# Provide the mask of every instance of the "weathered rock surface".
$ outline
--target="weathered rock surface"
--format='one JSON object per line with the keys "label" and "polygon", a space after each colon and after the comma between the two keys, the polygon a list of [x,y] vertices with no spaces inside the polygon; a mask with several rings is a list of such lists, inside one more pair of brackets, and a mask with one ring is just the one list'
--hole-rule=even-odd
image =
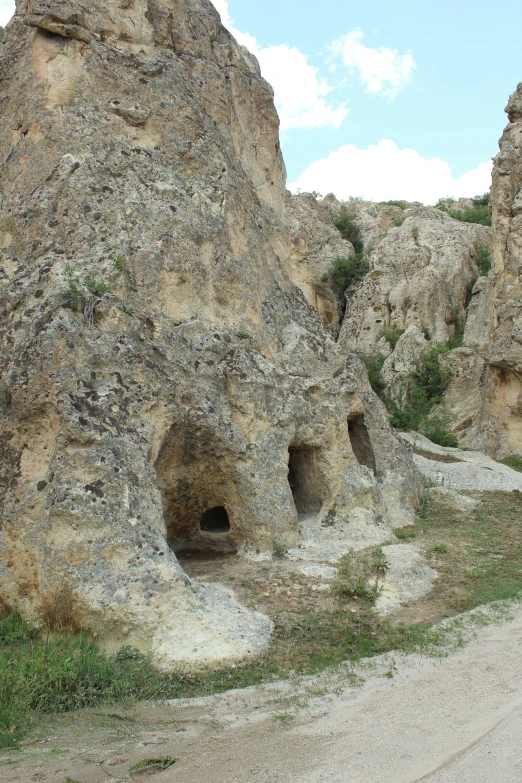
{"label": "weathered rock surface", "polygon": [[424,557],[418,548],[412,545],[404,544],[395,544],[381,548],[387,562],[386,576],[380,586],[380,593],[375,604],[375,611],[382,615],[393,614],[403,605],[409,603],[427,595],[431,590],[436,573],[427,563]]}
{"label": "weathered rock surface", "polygon": [[456,448],[449,448],[436,445],[420,434],[412,433],[401,433],[402,438],[424,454],[414,454],[414,461],[420,471],[432,483],[450,490],[504,491],[522,491],[522,473],[495,461],[485,454],[477,451],[469,451]]}
{"label": "weathered rock surface", "polygon": [[447,342],[464,323],[470,284],[480,276],[474,260],[477,246],[489,244],[489,228],[482,226],[459,222],[438,209],[427,207],[412,207],[402,210],[396,207],[380,207],[355,202],[347,207],[364,236],[366,231],[365,246],[379,238],[379,233],[372,234],[367,227],[368,222],[382,222],[381,211],[387,216],[393,210],[401,225],[385,222],[386,233],[369,256],[370,271],[363,281],[347,293],[347,307],[339,342],[346,350],[355,351],[366,356],[389,355],[392,351],[383,334],[385,328],[395,324],[401,330],[415,325],[416,331],[411,333],[409,353],[416,357],[424,347],[418,337],[419,333],[436,342]]}
{"label": "weathered rock surface", "polygon": [[342,308],[340,298],[332,292],[327,280],[329,270],[336,258],[348,258],[354,254],[354,249],[351,243],[343,239],[333,222],[332,211],[327,202],[320,202],[311,194],[306,193],[297,196],[287,195],[286,211],[292,246],[291,258],[292,262],[291,275],[293,281],[303,292],[308,302],[314,306],[322,316],[325,325],[333,336],[337,337],[342,317]]}
{"label": "weathered rock surface", "polygon": [[522,457],[522,150],[522,82],[509,100],[506,110],[509,122],[500,141],[500,151],[494,161],[491,197],[493,238],[491,257],[493,268],[487,281],[479,280],[475,286],[464,342],[474,353],[465,359],[476,390],[466,418],[462,421],[466,406],[465,395],[469,382],[462,389],[462,375],[456,374],[450,386],[446,409],[451,417],[453,408],[458,410],[452,425],[463,430],[460,440],[461,445],[480,449],[497,458]]}
{"label": "weathered rock surface", "polygon": [[250,552],[297,546],[303,536],[297,513],[314,513],[323,529],[394,526],[411,519],[419,487],[411,455],[390,429],[385,410],[371,390],[360,360],[332,344],[319,316],[291,280],[292,244],[285,211],[285,174],[278,143],[278,122],[270,87],[262,80],[256,60],[228,34],[208,0],[138,0],[134,3],[20,0],[0,50],[0,596],[29,616],[55,619],[64,608],[111,650],[123,644],[153,651],[162,663],[214,661],[255,652],[268,643],[269,620],[238,605],[231,593],[189,580],[173,552],[191,547]]}

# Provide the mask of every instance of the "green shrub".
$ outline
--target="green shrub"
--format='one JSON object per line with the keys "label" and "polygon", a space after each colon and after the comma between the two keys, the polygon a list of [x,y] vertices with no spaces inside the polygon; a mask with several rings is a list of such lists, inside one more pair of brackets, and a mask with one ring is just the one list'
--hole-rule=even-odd
{"label": "green shrub", "polygon": [[83,298],[82,294],[76,282],[72,279],[68,279],[67,284],[68,291],[69,297],[69,305],[72,310],[76,311],[80,308]]}
{"label": "green shrub", "polygon": [[463,222],[467,222],[491,226],[491,218],[489,211],[490,194],[486,193],[481,195],[476,196],[472,199],[473,203],[473,207],[463,210],[451,209],[455,203],[455,199],[451,198],[445,198],[441,199],[437,202],[436,207],[444,211],[453,218]]}
{"label": "green shrub", "polygon": [[390,200],[388,201],[379,202],[380,207],[381,206],[394,206],[404,210],[409,206],[408,202],[404,200]]}
{"label": "green shrub", "polygon": [[439,361],[440,355],[452,349],[450,340],[447,344],[433,344],[425,351],[421,355],[417,369],[403,380],[397,400],[387,400],[387,404],[390,414],[390,422],[397,430],[412,430],[419,431],[431,440],[441,446],[457,446],[456,440],[447,432],[447,424],[442,415],[432,413],[434,406],[442,402],[449,378],[449,372],[442,368]]}
{"label": "green shrub", "polygon": [[383,330],[382,335],[391,347],[393,351],[394,350],[399,339],[404,333],[405,329],[399,327],[398,324],[393,323],[388,327]]}
{"label": "green shrub", "polygon": [[328,276],[332,290],[339,294],[343,294],[352,283],[359,281],[368,273],[370,267],[367,259],[363,253],[358,253],[348,258],[336,258],[332,265]]}
{"label": "green shrub", "polygon": [[416,243],[419,237],[419,227],[415,225],[411,228],[411,233],[415,241]]}
{"label": "green shrub", "polygon": [[491,226],[492,222],[488,206],[480,204],[464,210],[456,210],[448,209],[447,214],[451,217],[460,221],[488,226]]}
{"label": "green shrub", "polygon": [[84,281],[86,287],[90,293],[98,297],[103,297],[105,294],[110,293],[110,287],[105,281],[101,280],[97,280],[91,276],[87,276]]}
{"label": "green shrub", "polygon": [[450,197],[445,197],[447,198],[443,198],[439,199],[435,206],[437,208],[445,211],[449,208],[455,203],[455,199]]}
{"label": "green shrub", "polygon": [[382,354],[380,354],[376,359],[366,359],[364,360],[370,384],[373,390],[378,396],[382,396],[385,386],[380,373],[386,357]]}
{"label": "green shrub", "polygon": [[404,222],[406,218],[403,216],[398,216],[398,215],[393,218],[393,221],[395,225],[395,226],[400,227]]}
{"label": "green shrub", "polygon": [[492,267],[490,257],[489,249],[481,245],[476,247],[475,262],[480,272],[481,276],[487,276]]}
{"label": "green shrub", "polygon": [[363,242],[358,228],[351,217],[346,212],[342,212],[334,221],[335,226],[337,227],[344,239],[350,242],[353,246],[356,254],[362,254],[363,250]]}

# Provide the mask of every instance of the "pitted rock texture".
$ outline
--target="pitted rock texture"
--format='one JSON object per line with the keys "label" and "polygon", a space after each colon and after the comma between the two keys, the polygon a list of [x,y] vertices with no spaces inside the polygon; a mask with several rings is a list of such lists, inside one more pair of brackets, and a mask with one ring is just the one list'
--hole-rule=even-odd
{"label": "pitted rock texture", "polygon": [[350,258],[355,252],[351,243],[343,238],[334,224],[332,212],[327,203],[319,202],[314,195],[305,193],[297,196],[287,195],[286,207],[288,224],[292,243],[292,263],[291,276],[293,281],[303,292],[308,302],[314,306],[322,316],[324,324],[334,338],[338,336],[343,313],[342,308],[341,297],[334,293],[328,284],[328,274],[332,265],[336,258]]}
{"label": "pitted rock texture", "polygon": [[[370,271],[363,281],[347,292],[347,306],[339,342],[347,349],[371,357],[381,353],[388,357],[392,350],[383,335],[385,328],[394,325],[403,330],[415,325],[417,331],[413,337],[411,350],[415,351],[418,342],[417,333],[425,334],[427,339],[442,343],[453,337],[457,328],[464,325],[471,284],[480,276],[474,260],[477,246],[489,244],[489,228],[482,226],[459,222],[437,209],[429,207],[410,207],[404,210],[392,207],[355,203],[346,207],[363,233],[371,238],[365,241],[365,248],[373,240],[378,242],[369,257]],[[392,224],[380,241],[377,229],[383,222],[382,211],[387,217],[392,209],[398,225]]]}
{"label": "pitted rock texture", "polygon": [[129,3],[20,1],[0,47],[0,512],[0,596],[36,620],[66,608],[110,650],[125,644],[152,651],[163,665],[239,658],[267,646],[270,629],[268,618],[240,607],[229,592],[189,580],[174,553],[191,547],[258,554],[299,544],[302,534],[298,513],[313,512],[331,530],[361,517],[368,528],[406,524],[419,494],[419,478],[409,452],[389,427],[385,410],[370,388],[361,361],[332,343],[319,316],[291,280],[292,243],[285,210],[285,177],[271,87],[261,78],[256,60],[228,34],[208,0],[139,0]]}
{"label": "pitted rock texture", "polygon": [[[461,445],[480,449],[497,458],[522,457],[522,82],[509,100],[506,110],[509,122],[500,140],[500,151],[494,160],[493,181],[491,195],[493,240],[491,257],[493,268],[487,281],[479,280],[473,292],[473,316],[466,327],[465,342],[474,352],[464,360],[469,364],[469,373],[476,379],[475,386],[477,390],[465,421],[466,429],[460,440]],[[451,412],[452,401],[460,400],[462,413],[467,405],[460,388],[466,393],[466,384],[460,372],[451,383],[447,408]],[[458,425],[458,416],[453,424]]]}

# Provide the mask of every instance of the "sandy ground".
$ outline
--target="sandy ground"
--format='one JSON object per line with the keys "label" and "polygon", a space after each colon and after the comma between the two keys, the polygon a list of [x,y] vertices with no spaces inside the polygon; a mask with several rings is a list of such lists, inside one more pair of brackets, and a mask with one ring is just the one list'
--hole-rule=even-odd
{"label": "sandy ground", "polygon": [[479,628],[465,646],[443,658],[423,658],[416,655],[385,656],[357,667],[365,681],[356,686],[348,668],[303,681],[230,692],[217,697],[179,702],[160,707],[144,706],[126,721],[107,710],[93,726],[94,716],[67,716],[59,726],[49,726],[54,735],[45,742],[33,743],[15,756],[4,755],[1,760],[0,782],[41,780],[63,783],[67,776],[80,783],[95,783],[145,779],[128,775],[129,766],[146,757],[172,755],[178,759],[175,766],[146,778],[157,783],[372,783],[383,780],[387,783],[522,783],[522,606],[518,605],[511,620]]}

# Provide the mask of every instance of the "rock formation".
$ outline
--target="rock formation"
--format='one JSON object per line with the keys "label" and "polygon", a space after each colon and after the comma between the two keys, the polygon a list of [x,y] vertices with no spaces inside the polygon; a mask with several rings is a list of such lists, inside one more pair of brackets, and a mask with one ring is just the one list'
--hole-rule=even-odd
{"label": "rock formation", "polygon": [[491,194],[492,220],[492,270],[487,279],[481,278],[475,286],[464,338],[464,348],[448,355],[447,360],[453,375],[445,405],[455,427],[464,430],[460,441],[463,446],[480,449],[497,458],[522,457],[522,145],[522,83],[510,98],[506,110],[509,122],[500,141],[500,151],[494,160],[493,179]]}
{"label": "rock formation", "polygon": [[352,209],[364,236],[364,222],[357,217],[361,214],[366,223],[373,217],[372,223],[383,222],[380,212],[384,210],[387,219],[391,209],[395,210],[394,221],[380,241],[377,227],[368,229],[369,238],[364,245],[375,244],[375,249],[369,254],[370,272],[362,283],[347,293],[347,306],[339,343],[347,349],[370,356],[378,352],[387,355],[391,353],[390,346],[383,335],[386,328],[394,325],[402,331],[413,325],[430,340],[443,343],[454,336],[457,329],[462,326],[471,284],[480,274],[475,264],[476,247],[489,242],[489,228],[457,221],[438,209],[427,207],[410,207],[403,211],[397,208],[355,205]]}
{"label": "rock formation", "polygon": [[[327,225],[313,235],[325,237],[342,210],[349,214],[362,235],[369,265],[369,273],[345,292],[345,311],[340,321],[339,347],[364,357],[383,361],[381,376],[386,394],[392,399],[401,393],[401,383],[418,367],[420,356],[433,344],[461,343],[439,357],[449,381],[439,414],[461,447],[483,451],[497,459],[522,457],[522,153],[522,88],[521,84],[506,106],[509,122],[500,142],[500,152],[495,159],[491,197],[492,228],[454,219],[445,210],[414,204],[374,204],[354,199],[342,204],[331,194],[312,208],[313,197],[306,193],[293,197],[292,212],[298,214],[315,209],[315,215],[322,217]],[[309,279],[318,274],[302,249],[294,260],[294,269],[306,267]],[[492,270],[484,277],[477,260],[481,250],[490,249]],[[451,204],[452,213],[473,209],[474,200],[462,199]],[[324,246],[341,256],[340,250],[330,239]],[[315,305],[314,296],[302,286],[309,302]],[[314,258],[321,258],[321,252],[314,248]],[[325,306],[317,306],[324,318]],[[294,243],[294,251],[298,253],[301,245]]]}
{"label": "rock formation", "polygon": [[64,610],[110,650],[126,644],[153,652],[163,664],[237,658],[266,646],[271,623],[265,617],[242,608],[224,588],[198,585],[182,571],[174,552],[193,547],[253,553],[300,544],[299,512],[314,512],[331,527],[364,517],[366,525],[402,525],[411,519],[419,485],[410,453],[389,427],[384,407],[371,391],[361,360],[332,343],[317,313],[290,279],[298,227],[285,214],[285,177],[271,88],[261,77],[257,61],[230,36],[208,0],[90,0],[20,0],[0,46],[0,593],[5,604],[18,605],[27,616],[56,622]]}

